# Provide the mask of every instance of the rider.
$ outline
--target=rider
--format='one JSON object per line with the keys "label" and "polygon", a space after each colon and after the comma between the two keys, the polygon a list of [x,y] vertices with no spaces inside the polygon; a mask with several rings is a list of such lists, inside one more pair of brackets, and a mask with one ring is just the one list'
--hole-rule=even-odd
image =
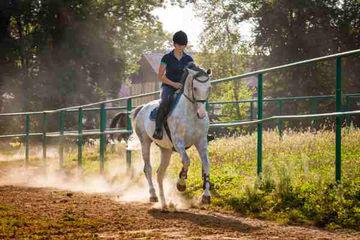
{"label": "rider", "polygon": [[181,89],[182,85],[180,82],[183,71],[185,67],[191,62],[193,62],[193,58],[189,55],[184,52],[185,46],[186,48],[188,42],[186,33],[182,31],[177,31],[173,36],[174,49],[162,57],[158,73],[158,78],[162,83],[161,99],[159,108],[158,113],[156,119],[156,127],[152,138],[158,139],[162,139],[163,133],[163,121],[165,117],[168,113],[170,106],[170,98],[172,97],[176,90]]}

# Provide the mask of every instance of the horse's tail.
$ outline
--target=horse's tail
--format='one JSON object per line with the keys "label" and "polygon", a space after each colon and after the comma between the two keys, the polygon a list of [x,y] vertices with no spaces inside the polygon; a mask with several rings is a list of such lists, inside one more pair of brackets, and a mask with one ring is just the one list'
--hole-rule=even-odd
{"label": "horse's tail", "polygon": [[141,106],[136,107],[134,111],[130,113],[132,114],[130,115],[131,117],[132,128],[134,131],[135,127],[135,120],[138,114],[143,107],[143,105],[139,105]]}
{"label": "horse's tail", "polygon": [[111,121],[110,126],[110,128],[115,128],[118,123],[120,119],[121,118],[125,115],[126,117],[126,113],[120,112],[121,113],[117,113],[113,118]]}
{"label": "horse's tail", "polygon": [[[116,114],[111,121],[110,126],[110,128],[115,128],[119,122],[122,125],[118,127],[125,128],[126,126],[127,120],[126,122],[127,113],[123,112],[120,112]],[[133,123],[138,113],[142,108],[144,106],[140,105],[142,106],[138,106],[134,111],[130,113],[130,117]]]}
{"label": "horse's tail", "polygon": [[143,107],[143,105],[141,105],[135,108],[135,109],[131,114],[131,119],[134,120],[136,120],[134,119],[138,116],[137,115],[139,112]]}

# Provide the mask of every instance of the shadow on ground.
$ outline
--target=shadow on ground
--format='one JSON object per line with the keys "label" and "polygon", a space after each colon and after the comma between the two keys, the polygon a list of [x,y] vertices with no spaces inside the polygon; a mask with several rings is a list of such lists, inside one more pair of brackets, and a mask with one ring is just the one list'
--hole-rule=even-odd
{"label": "shadow on ground", "polygon": [[147,212],[156,219],[167,220],[181,220],[190,222],[199,226],[211,228],[222,229],[220,230],[226,229],[243,233],[247,233],[255,231],[261,229],[258,227],[251,226],[240,221],[229,217],[219,216],[207,215],[199,213],[193,213],[185,211],[165,212],[159,209],[151,209]]}

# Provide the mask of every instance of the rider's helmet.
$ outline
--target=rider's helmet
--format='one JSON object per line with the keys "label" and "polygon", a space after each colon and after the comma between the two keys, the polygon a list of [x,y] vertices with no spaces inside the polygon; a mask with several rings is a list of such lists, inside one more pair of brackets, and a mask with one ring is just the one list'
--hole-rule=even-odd
{"label": "rider's helmet", "polygon": [[186,33],[180,30],[181,31],[176,32],[173,36],[173,42],[178,44],[181,45],[187,45],[188,41]]}

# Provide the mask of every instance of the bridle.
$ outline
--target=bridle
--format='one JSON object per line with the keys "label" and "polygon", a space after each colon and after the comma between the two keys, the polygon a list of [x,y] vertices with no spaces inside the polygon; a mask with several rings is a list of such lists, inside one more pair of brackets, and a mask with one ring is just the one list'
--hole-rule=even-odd
{"label": "bridle", "polygon": [[[185,94],[185,91],[183,91],[183,94],[186,98],[187,99],[192,103],[195,104],[199,102],[202,103],[204,103],[208,100],[206,99],[196,99],[194,95],[194,91],[192,87],[191,90],[192,98],[191,98]],[[210,77],[208,77],[204,80],[201,80],[197,78],[200,76],[205,75],[204,73],[200,72],[199,72],[195,74],[192,80],[192,83],[194,80],[199,82],[201,83],[205,83],[209,81]],[[185,88],[185,84],[184,82],[184,86]]]}

